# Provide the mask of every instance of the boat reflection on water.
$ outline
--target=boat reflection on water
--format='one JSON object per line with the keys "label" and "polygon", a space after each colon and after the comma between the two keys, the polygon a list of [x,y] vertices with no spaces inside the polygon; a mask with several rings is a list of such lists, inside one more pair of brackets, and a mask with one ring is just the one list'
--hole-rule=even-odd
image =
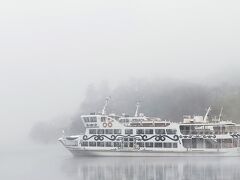
{"label": "boat reflection on water", "polygon": [[138,158],[124,157],[120,158],[116,157],[110,158],[111,157],[88,158],[84,157],[82,158],[71,158],[64,161],[61,170],[70,178],[74,178],[85,180],[117,180],[166,180],[164,179],[173,180],[190,180],[194,179],[203,180],[239,180],[240,174],[240,162],[238,157],[221,157],[223,158],[215,157],[202,157],[204,158],[196,157],[186,157],[149,158]]}

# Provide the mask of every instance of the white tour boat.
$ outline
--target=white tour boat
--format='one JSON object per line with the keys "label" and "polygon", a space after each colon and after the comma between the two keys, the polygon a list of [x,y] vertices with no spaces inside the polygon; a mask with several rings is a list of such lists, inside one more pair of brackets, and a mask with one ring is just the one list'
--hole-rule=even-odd
{"label": "white tour boat", "polygon": [[205,116],[184,116],[183,122],[177,123],[167,121],[157,118],[147,117],[138,112],[139,108],[139,104],[137,104],[136,112],[134,117],[130,117],[125,115],[120,116],[106,113],[106,107],[108,103],[108,98],[102,112],[103,113],[86,115],[80,116],[85,126],[85,133],[71,136],[62,136],[59,140],[73,155],[80,156],[240,156],[240,125],[234,123],[230,121],[224,121],[221,119],[222,113],[222,109],[219,118],[210,120],[207,118],[211,110],[209,107]]}

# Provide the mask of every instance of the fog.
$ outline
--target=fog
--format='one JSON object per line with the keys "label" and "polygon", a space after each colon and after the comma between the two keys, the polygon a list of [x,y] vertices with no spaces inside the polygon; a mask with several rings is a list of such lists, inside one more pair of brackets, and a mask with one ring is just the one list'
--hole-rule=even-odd
{"label": "fog", "polygon": [[[141,101],[141,109],[146,115],[157,116],[177,122],[183,114],[188,113],[202,114],[209,105],[214,105],[214,116],[218,113],[222,105],[226,106],[225,113],[225,118],[238,122],[239,94],[240,90],[239,85],[240,76],[239,72],[240,24],[239,1],[210,1],[204,0],[197,2],[188,0],[180,1],[154,1],[130,0],[114,1],[106,0],[100,1],[94,0],[86,1],[44,0],[40,1],[20,0],[0,1],[0,123],[0,148],[13,144],[22,146],[27,140],[45,142],[47,141],[32,134],[33,128],[41,124],[40,132],[52,132],[46,136],[52,143],[59,134],[63,128],[69,132],[76,133],[80,127],[78,121],[80,114],[101,110],[104,98],[108,96],[112,96],[109,111],[119,113],[133,113],[136,101]],[[189,104],[184,109],[178,104],[185,101]],[[172,109],[177,109],[176,113],[172,115]],[[155,104],[159,104],[158,108],[154,110]],[[177,93],[178,101],[174,100]],[[158,98],[153,103],[154,97]],[[195,106],[190,106],[191,102]]]}
{"label": "fog", "polygon": [[[20,1],[12,0],[1,2],[0,7],[0,52],[1,112],[1,134],[6,135],[13,140],[27,134],[28,129],[36,122],[43,120],[49,120],[63,116],[69,116],[78,111],[88,85],[107,80],[112,87],[132,77],[143,78],[161,77],[185,79],[195,81],[208,81],[210,77],[218,81],[226,76],[235,79],[239,68],[239,14],[238,8],[239,2],[235,1],[227,3],[223,1],[203,1],[199,2],[183,1],[160,2],[156,1],[147,2],[143,1],[123,1],[119,2],[105,1],[89,1],[85,2],[73,1],[69,2],[52,0],[48,1],[34,2],[26,0]],[[6,140],[1,135],[1,141]],[[233,71],[237,72],[231,77]]]}

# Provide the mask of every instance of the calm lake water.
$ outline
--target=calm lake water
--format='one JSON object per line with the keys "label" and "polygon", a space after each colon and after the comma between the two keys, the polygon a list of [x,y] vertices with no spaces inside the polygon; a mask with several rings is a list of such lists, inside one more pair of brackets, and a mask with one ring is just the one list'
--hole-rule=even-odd
{"label": "calm lake water", "polygon": [[112,158],[101,157],[95,158],[74,158],[60,145],[30,146],[15,148],[1,148],[0,153],[0,179],[7,180],[17,180],[21,179],[28,180],[48,179],[55,180],[67,180],[71,179],[90,180],[166,180],[218,180],[240,180],[240,157],[223,157],[219,158],[215,157],[202,158],[192,157],[186,157],[148,158],[140,158],[134,157],[130,158],[126,157],[122,158],[118,157]]}

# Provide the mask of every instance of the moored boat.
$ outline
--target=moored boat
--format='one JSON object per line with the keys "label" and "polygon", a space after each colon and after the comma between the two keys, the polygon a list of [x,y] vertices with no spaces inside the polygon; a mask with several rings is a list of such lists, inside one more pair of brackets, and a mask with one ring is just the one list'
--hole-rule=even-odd
{"label": "moored boat", "polygon": [[139,104],[137,104],[137,108],[134,116],[131,117],[124,114],[120,116],[106,113],[106,108],[108,104],[108,98],[101,113],[86,115],[82,115],[81,118],[85,127],[85,133],[72,136],[62,136],[59,140],[73,155],[80,156],[240,156],[240,125],[237,124],[230,121],[224,121],[221,119],[222,109],[218,119],[209,120],[208,116],[211,110],[210,107],[204,117],[202,116],[184,116],[183,122],[179,123],[176,123],[164,120],[154,117],[148,117],[141,113],[139,113]]}

